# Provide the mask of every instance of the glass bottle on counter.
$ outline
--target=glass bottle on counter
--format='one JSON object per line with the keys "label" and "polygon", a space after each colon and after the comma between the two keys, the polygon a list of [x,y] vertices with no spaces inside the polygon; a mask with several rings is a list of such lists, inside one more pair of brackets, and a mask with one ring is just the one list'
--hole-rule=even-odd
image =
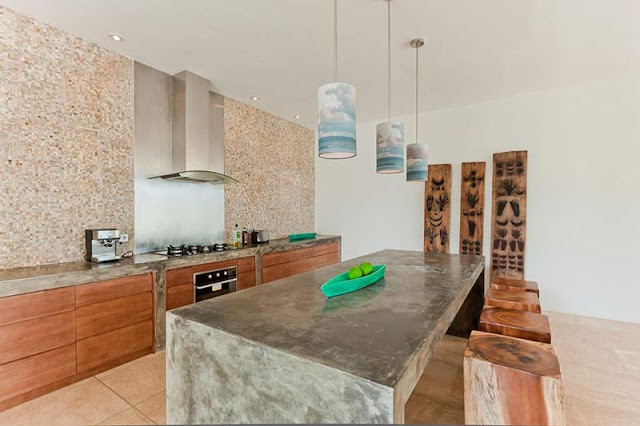
{"label": "glass bottle on counter", "polygon": [[235,225],[233,236],[234,235],[233,247],[236,248],[240,248],[242,247],[241,238],[241,232],[239,229],[238,224]]}
{"label": "glass bottle on counter", "polygon": [[248,244],[248,235],[247,228],[245,227],[243,227],[242,236],[242,245],[245,246]]}

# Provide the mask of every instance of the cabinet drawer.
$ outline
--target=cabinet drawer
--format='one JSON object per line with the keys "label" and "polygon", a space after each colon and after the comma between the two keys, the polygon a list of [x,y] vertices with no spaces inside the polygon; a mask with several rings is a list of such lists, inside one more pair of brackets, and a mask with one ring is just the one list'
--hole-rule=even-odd
{"label": "cabinet drawer", "polygon": [[82,285],[76,287],[76,306],[85,306],[93,303],[97,303],[145,292],[152,292],[152,274],[144,274],[88,284]]}
{"label": "cabinet drawer", "polygon": [[237,262],[237,269],[239,274],[242,272],[247,272],[256,270],[255,269],[255,257],[251,256],[252,257],[247,257],[238,259]]}
{"label": "cabinet drawer", "polygon": [[295,275],[315,269],[333,264],[339,262],[339,256],[338,252],[333,252],[327,254],[275,265],[263,268],[262,271],[262,282],[266,283],[290,276]]}
{"label": "cabinet drawer", "polygon": [[194,303],[194,285],[192,284],[179,285],[181,286],[172,287],[167,289],[166,304],[166,311]]}
{"label": "cabinet drawer", "polygon": [[72,310],[75,308],[75,287],[65,287],[57,289],[42,291],[20,295],[0,298],[0,325],[11,323],[54,313]]}
{"label": "cabinet drawer", "polygon": [[166,287],[168,288],[193,283],[193,274],[194,272],[192,267],[185,267],[166,271]]}
{"label": "cabinet drawer", "polygon": [[232,260],[222,261],[220,262],[208,263],[194,266],[193,269],[194,273],[196,273],[224,268],[227,268],[233,266],[237,266],[238,262],[234,259]]}
{"label": "cabinet drawer", "polygon": [[71,344],[60,348],[22,359],[0,366],[0,402],[52,383],[65,378],[72,376],[76,373],[76,356],[75,345]]}
{"label": "cabinet drawer", "polygon": [[0,364],[4,364],[67,345],[75,343],[75,311],[67,311],[10,324],[0,327]]}
{"label": "cabinet drawer", "polygon": [[147,348],[151,348],[153,343],[153,325],[152,321],[146,321],[135,324],[77,341],[77,371],[80,372],[99,366],[137,352]]}
{"label": "cabinet drawer", "polygon": [[147,292],[121,298],[93,304],[77,308],[76,316],[77,318],[77,340],[102,333],[153,318],[153,302],[151,292]]}
{"label": "cabinet drawer", "polygon": [[328,244],[322,244],[317,246],[290,250],[274,253],[265,254],[262,259],[262,266],[267,267],[284,263],[289,263],[298,260],[320,256],[339,251],[338,243],[330,243]]}
{"label": "cabinet drawer", "polygon": [[252,287],[256,285],[255,270],[249,270],[251,271],[238,272],[237,284],[237,291]]}

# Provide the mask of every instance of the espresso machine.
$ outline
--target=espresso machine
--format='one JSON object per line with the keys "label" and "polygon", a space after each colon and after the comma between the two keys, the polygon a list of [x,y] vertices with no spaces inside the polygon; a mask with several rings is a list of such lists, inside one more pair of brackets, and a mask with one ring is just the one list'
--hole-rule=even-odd
{"label": "espresso machine", "polygon": [[121,235],[120,230],[110,229],[91,229],[89,230],[85,230],[86,260],[92,262],[99,263],[118,260],[122,257],[116,254],[116,247]]}

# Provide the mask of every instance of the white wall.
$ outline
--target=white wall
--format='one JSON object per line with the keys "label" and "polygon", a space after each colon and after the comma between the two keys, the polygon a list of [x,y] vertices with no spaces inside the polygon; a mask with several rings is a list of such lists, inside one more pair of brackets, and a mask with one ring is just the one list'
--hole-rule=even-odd
{"label": "white wall", "polygon": [[[421,115],[421,134],[430,146],[431,163],[453,163],[451,252],[458,253],[460,178],[460,163],[466,161],[487,161],[485,235],[490,233],[491,178],[492,153],[524,149],[529,151],[528,176],[526,277],[540,282],[543,309],[635,322],[640,322],[637,302],[640,298],[640,166],[640,75],[522,95],[490,102],[435,111]],[[424,184],[406,183],[404,175],[376,175],[375,170],[375,122],[358,125],[358,156],[350,160],[316,160],[316,223],[318,232],[343,235],[343,258],[347,259],[386,248],[422,250]],[[408,141],[412,142],[413,119],[404,117]],[[485,238],[484,253],[489,254],[489,238]]]}

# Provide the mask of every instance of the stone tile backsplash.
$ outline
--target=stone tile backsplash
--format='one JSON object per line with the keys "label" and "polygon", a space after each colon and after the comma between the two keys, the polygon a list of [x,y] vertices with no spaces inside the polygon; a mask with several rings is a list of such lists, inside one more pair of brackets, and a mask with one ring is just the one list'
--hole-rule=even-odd
{"label": "stone tile backsplash", "polygon": [[81,260],[84,256],[84,229],[96,227],[113,227],[129,233],[130,241],[118,248],[120,253],[133,248],[134,199],[133,194],[133,64],[132,60],[0,6],[0,152],[0,269]]}
{"label": "stone tile backsplash", "polygon": [[313,232],[315,227],[315,132],[230,98],[225,98],[225,173],[241,182],[225,186],[225,228],[227,241],[231,241],[231,230],[235,224],[269,230],[272,238],[292,233]]}

